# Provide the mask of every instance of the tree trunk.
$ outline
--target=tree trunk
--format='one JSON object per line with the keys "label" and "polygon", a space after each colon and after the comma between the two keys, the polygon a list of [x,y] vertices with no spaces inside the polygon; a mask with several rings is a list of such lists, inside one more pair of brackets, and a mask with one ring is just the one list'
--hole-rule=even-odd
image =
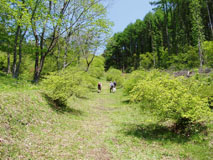
{"label": "tree trunk", "polygon": [[168,53],[170,53],[170,42],[168,30],[168,8],[167,3],[165,0],[163,5],[164,13],[164,20],[165,26],[166,40],[167,45],[168,49]]}
{"label": "tree trunk", "polygon": [[11,73],[10,62],[10,53],[8,51],[7,56],[7,74],[10,74]]}
{"label": "tree trunk", "polygon": [[20,29],[20,34],[19,49],[19,60],[15,71],[15,75],[14,75],[16,79],[17,77],[18,79],[20,71],[20,67],[22,60],[22,45],[24,38],[25,35],[27,31],[27,28],[24,33],[22,34],[24,35],[21,35],[21,31]]}
{"label": "tree trunk", "polygon": [[35,65],[34,76],[33,82],[36,83],[38,82],[39,78],[39,67],[38,69],[39,61],[39,51],[36,51]]}
{"label": "tree trunk", "polygon": [[93,54],[93,56],[91,60],[89,62],[87,57],[86,59],[87,67],[86,69],[86,72],[90,71],[89,70],[89,68],[95,57],[95,54]]}
{"label": "tree trunk", "polygon": [[208,0],[206,0],[207,9],[208,13],[209,21],[211,30],[212,38],[213,40],[213,26],[211,18],[210,10],[209,9]]}
{"label": "tree trunk", "polygon": [[19,74],[20,67],[22,60],[22,40],[20,40],[19,47],[19,59],[15,72],[14,76],[16,77],[14,78],[18,78]]}
{"label": "tree trunk", "polygon": [[60,68],[60,62],[59,61],[61,49],[59,43],[58,46],[58,54],[56,58],[57,64],[57,69],[59,72]]}
{"label": "tree trunk", "polygon": [[43,67],[46,55],[46,54],[43,55],[40,60],[40,64],[39,61],[39,54],[37,51],[36,56],[36,61],[35,65],[34,78],[33,82],[35,83],[39,83],[38,82],[41,76],[41,74]]}
{"label": "tree trunk", "polygon": [[20,31],[20,26],[18,26],[16,32],[14,44],[14,53],[12,54],[14,54],[13,58],[13,62],[12,73],[13,78],[15,78],[16,65],[17,59],[17,49],[18,39]]}
{"label": "tree trunk", "polygon": [[203,56],[201,43],[199,38],[198,43],[199,54],[200,62],[200,68],[202,68],[204,63]]}
{"label": "tree trunk", "polygon": [[67,65],[67,58],[68,48],[68,44],[66,44],[65,49],[64,60],[63,65],[63,69],[65,69]]}

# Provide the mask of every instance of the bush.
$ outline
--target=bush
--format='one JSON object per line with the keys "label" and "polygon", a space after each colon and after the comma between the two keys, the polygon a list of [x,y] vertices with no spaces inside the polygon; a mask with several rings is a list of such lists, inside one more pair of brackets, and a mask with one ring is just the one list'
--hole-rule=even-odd
{"label": "bush", "polygon": [[83,98],[87,98],[89,92],[95,88],[97,83],[97,80],[92,77],[87,73],[86,72],[77,70],[77,68],[71,68],[71,69],[59,72],[60,73],[52,73],[48,76],[42,81],[42,85],[45,89],[45,94],[53,100],[59,105],[62,106],[66,106],[69,98],[74,97]]}
{"label": "bush", "polygon": [[121,87],[123,84],[124,78],[122,76],[122,72],[120,70],[112,68],[111,68],[107,71],[106,76],[107,81],[116,81],[117,85],[117,86]]}
{"label": "bush", "polygon": [[213,73],[212,73],[208,75],[197,74],[194,76],[193,76],[191,80],[193,81],[196,80],[199,82],[199,86],[200,86],[198,91],[197,92],[200,96],[200,97],[208,99],[208,101],[209,107],[213,109]]}
{"label": "bush", "polygon": [[199,67],[199,58],[198,51],[197,47],[187,46],[183,49],[183,52],[178,54],[179,55],[174,55],[170,57],[170,61],[169,62],[171,66],[170,67],[170,68],[174,68],[176,70],[182,70],[187,68],[188,69]]}
{"label": "bush", "polygon": [[7,57],[6,53],[0,51],[0,70],[2,71],[6,70],[7,66]]}
{"label": "bush", "polygon": [[165,72],[161,72],[155,69],[156,70],[147,71],[141,70],[137,70],[131,73],[128,78],[129,79],[125,80],[124,85],[124,91],[126,94],[130,94],[130,91],[137,85],[138,81],[143,80],[148,80],[153,79],[159,77],[164,74],[165,76],[165,74],[169,75]]}
{"label": "bush", "polygon": [[205,41],[203,44],[204,54],[205,62],[208,67],[212,67],[213,69],[213,41]]}
{"label": "bush", "polygon": [[124,91],[126,94],[130,94],[128,93],[136,86],[138,81],[144,78],[146,74],[145,75],[145,71],[139,70],[135,70],[137,71],[133,71],[129,76],[127,80],[125,80],[124,85]]}
{"label": "bush", "polygon": [[155,54],[157,53],[152,53],[148,52],[144,54],[141,54],[140,57],[140,68],[145,69],[150,69],[152,66],[153,68],[154,62],[153,63],[154,55],[157,56]]}
{"label": "bush", "polygon": [[104,76],[104,67],[105,59],[101,56],[96,56],[93,61],[89,69],[89,74],[94,77],[99,79]]}
{"label": "bush", "polygon": [[139,80],[137,84],[130,92],[131,101],[146,104],[145,108],[146,107],[150,109],[160,120],[173,120],[177,123],[184,121],[191,122],[204,122],[209,120],[211,112],[208,106],[207,99],[201,97],[198,93],[200,87],[203,87],[196,81],[190,81],[190,82],[186,79],[182,77],[176,78],[171,77],[167,74],[161,75],[159,78],[157,75],[154,79],[152,73],[149,77],[148,73],[146,79]]}

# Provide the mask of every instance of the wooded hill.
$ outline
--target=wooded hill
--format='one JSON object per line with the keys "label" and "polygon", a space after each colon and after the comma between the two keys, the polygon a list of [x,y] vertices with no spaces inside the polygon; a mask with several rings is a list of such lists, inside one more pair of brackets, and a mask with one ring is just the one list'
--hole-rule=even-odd
{"label": "wooded hill", "polygon": [[113,67],[121,69],[125,72],[130,72],[136,69],[143,68],[147,69],[152,68],[175,69],[175,70],[206,66],[207,67],[213,67],[213,1],[207,0],[155,0],[151,2],[154,11],[148,13],[143,20],[138,20],[134,23],[127,26],[123,32],[117,33],[110,40],[107,45],[104,55],[106,59],[106,68]]}

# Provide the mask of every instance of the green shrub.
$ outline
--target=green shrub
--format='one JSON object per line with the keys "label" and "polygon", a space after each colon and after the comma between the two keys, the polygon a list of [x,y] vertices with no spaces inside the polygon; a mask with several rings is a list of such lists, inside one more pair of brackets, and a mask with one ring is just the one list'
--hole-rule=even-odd
{"label": "green shrub", "polygon": [[200,74],[197,74],[190,79],[189,80],[193,81],[197,80],[198,83],[199,81],[199,86],[200,86],[198,91],[197,92],[200,96],[200,97],[208,99],[208,101],[209,107],[213,109],[213,73],[212,73],[208,75],[204,74],[205,75]]}
{"label": "green shrub", "polygon": [[153,67],[154,63],[153,61],[154,59],[154,55],[156,58],[156,53],[152,53],[148,52],[144,54],[141,54],[140,57],[140,68],[145,69],[151,69],[149,68]]}
{"label": "green shrub", "polygon": [[156,70],[147,71],[141,70],[137,70],[131,73],[127,79],[126,81],[125,79],[124,86],[124,92],[127,94],[129,94],[132,89],[137,85],[138,81],[143,80],[148,80],[156,78],[166,74],[169,75],[165,72],[161,72],[155,69]]}
{"label": "green shrub", "polygon": [[203,44],[204,54],[205,62],[208,67],[212,67],[213,69],[213,41],[205,41]]}
{"label": "green shrub", "polygon": [[142,79],[146,76],[146,72],[141,70],[135,70],[137,71],[133,71],[129,76],[127,79],[126,81],[125,79],[124,86],[124,91],[126,94],[130,94],[128,93],[136,86],[138,81]]}
{"label": "green shrub", "polygon": [[161,120],[173,120],[177,123],[182,121],[182,120],[190,122],[204,122],[209,120],[211,112],[208,106],[207,99],[201,97],[198,93],[199,89],[203,85],[199,85],[197,81],[193,81],[189,82],[183,77],[176,78],[170,77],[166,74],[154,78],[147,75],[147,78],[142,80],[138,81],[137,85],[132,89],[130,93],[131,101],[146,104],[145,107],[149,108],[152,112],[154,114]]}
{"label": "green shrub", "polygon": [[105,59],[101,56],[96,56],[93,61],[89,69],[89,74],[94,77],[99,79],[104,76],[104,67]]}
{"label": "green shrub", "polygon": [[77,70],[77,68],[71,68],[71,69],[59,72],[60,73],[52,73],[49,75],[42,81],[42,85],[45,89],[45,94],[53,100],[59,105],[64,106],[68,105],[67,104],[68,99],[74,96],[74,97],[83,98],[87,98],[89,92],[94,89],[97,83],[97,80],[92,77],[87,73],[86,72]]}
{"label": "green shrub", "polygon": [[183,52],[178,54],[179,55],[173,55],[171,56],[169,62],[170,66],[170,70],[172,68],[175,70],[182,70],[187,68],[188,69],[199,67],[199,58],[198,51],[197,47],[187,46],[183,48]]}
{"label": "green shrub", "polygon": [[2,71],[6,69],[7,65],[7,57],[6,53],[0,51],[0,70]]}
{"label": "green shrub", "polygon": [[106,76],[107,81],[116,81],[118,87],[121,87],[123,84],[124,79],[122,75],[122,72],[120,70],[112,68],[111,68],[107,71]]}

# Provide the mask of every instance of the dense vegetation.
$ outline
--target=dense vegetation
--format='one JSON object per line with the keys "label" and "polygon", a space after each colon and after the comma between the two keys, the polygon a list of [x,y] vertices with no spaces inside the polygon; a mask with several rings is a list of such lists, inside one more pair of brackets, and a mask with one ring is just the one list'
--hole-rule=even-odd
{"label": "dense vegetation", "polygon": [[[150,72],[142,71],[135,71],[131,76],[125,83],[125,91],[130,97],[130,101],[142,103],[143,107],[149,110],[155,115],[157,115],[158,119],[162,121],[166,121],[171,120],[178,125],[183,128],[190,123],[195,123],[208,122],[212,120],[212,114],[211,109],[213,102],[211,98],[213,97],[213,76],[209,76],[209,84],[205,79],[201,80],[197,80],[193,78],[189,79],[182,77],[174,77],[165,72],[161,72],[154,70]],[[208,91],[207,90],[211,91],[207,95],[203,94]]]}
{"label": "dense vegetation", "polygon": [[172,69],[174,70],[195,68],[204,66],[209,67],[213,67],[213,50],[211,49],[213,46],[212,39],[213,41],[213,1],[207,0],[155,0],[150,3],[154,6],[154,11],[147,14],[143,20],[138,20],[134,23],[127,26],[123,32],[117,33],[110,40],[107,45],[104,55],[106,58],[106,68],[112,67],[122,70],[125,72],[130,72],[136,69],[143,68],[147,69],[154,68]]}

